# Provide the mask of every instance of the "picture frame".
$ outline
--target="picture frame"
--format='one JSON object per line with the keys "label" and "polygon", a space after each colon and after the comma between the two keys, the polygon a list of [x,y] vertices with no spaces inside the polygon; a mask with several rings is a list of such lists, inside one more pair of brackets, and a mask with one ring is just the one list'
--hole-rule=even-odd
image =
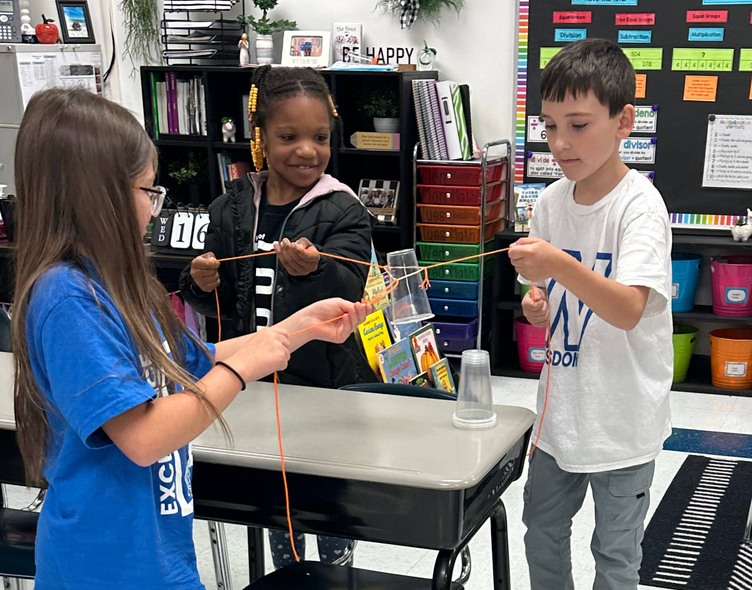
{"label": "picture frame", "polygon": [[289,30],[284,32],[281,66],[324,68],[330,66],[331,50],[331,31],[318,31],[314,30],[294,31]]}
{"label": "picture frame", "polygon": [[379,223],[384,224],[397,224],[397,213],[399,202],[399,195],[400,181],[394,180],[362,179],[359,184],[358,193],[358,197],[372,215],[374,215]]}
{"label": "picture frame", "polygon": [[95,43],[95,37],[88,5],[87,0],[56,0],[57,10],[59,18],[59,26],[62,42],[66,44],[77,43]]}
{"label": "picture frame", "polygon": [[243,94],[241,98],[241,105],[243,116],[243,138],[248,140],[252,139],[251,134],[251,129],[249,117],[249,94]]}

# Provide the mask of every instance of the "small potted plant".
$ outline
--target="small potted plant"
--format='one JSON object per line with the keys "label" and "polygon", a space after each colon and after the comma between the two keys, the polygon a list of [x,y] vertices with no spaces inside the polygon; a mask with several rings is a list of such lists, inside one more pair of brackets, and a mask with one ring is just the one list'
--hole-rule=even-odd
{"label": "small potted plant", "polygon": [[432,70],[434,61],[437,54],[437,49],[428,46],[426,41],[424,39],[424,47],[418,55],[417,62],[418,60],[417,69],[420,71],[425,71]]}
{"label": "small potted plant", "polygon": [[252,0],[253,5],[262,11],[262,15],[259,19],[251,15],[241,15],[237,17],[238,21],[250,27],[256,34],[256,51],[258,64],[271,64],[273,59],[273,43],[272,34],[278,32],[295,29],[298,22],[286,19],[270,20],[268,15],[268,11],[276,7],[279,0]]}
{"label": "small potted plant", "polygon": [[199,158],[194,152],[189,152],[188,157],[168,164],[167,171],[168,175],[175,183],[179,188],[177,191],[180,200],[187,201],[192,205],[199,205],[201,202],[200,182],[204,180],[206,171]]}
{"label": "small potted plant", "polygon": [[399,102],[397,92],[393,90],[377,90],[367,96],[361,104],[361,112],[368,117],[372,118],[375,131],[387,133],[394,133],[399,131]]}

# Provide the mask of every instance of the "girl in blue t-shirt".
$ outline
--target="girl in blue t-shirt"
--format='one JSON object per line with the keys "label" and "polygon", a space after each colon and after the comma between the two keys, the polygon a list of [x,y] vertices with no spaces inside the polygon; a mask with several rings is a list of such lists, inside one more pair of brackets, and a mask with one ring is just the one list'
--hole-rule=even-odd
{"label": "girl in blue t-shirt", "polygon": [[208,427],[249,382],[286,367],[291,352],[313,339],[342,343],[365,316],[365,306],[339,299],[320,300],[266,330],[213,345],[203,343],[174,316],[167,294],[150,269],[142,238],[150,218],[159,214],[166,191],[154,186],[157,158],[155,149],[139,122],[125,109],[86,90],[58,88],[37,93],[29,102],[18,133],[15,161],[18,216],[17,273],[13,320],[13,342],[16,376],[14,393],[18,440],[30,485],[47,484],[48,492],[40,517],[36,545],[36,587],[201,589],[192,539],[191,440]]}

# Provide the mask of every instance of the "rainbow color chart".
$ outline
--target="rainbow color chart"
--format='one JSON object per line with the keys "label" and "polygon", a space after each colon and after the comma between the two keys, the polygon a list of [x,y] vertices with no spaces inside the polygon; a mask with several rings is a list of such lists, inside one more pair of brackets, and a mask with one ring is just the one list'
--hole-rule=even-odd
{"label": "rainbow color chart", "polygon": [[703,229],[728,230],[731,226],[735,225],[740,216],[746,220],[746,216],[711,214],[689,213],[669,213],[671,227],[683,227],[689,229]]}
{"label": "rainbow color chart", "polygon": [[518,47],[517,82],[516,107],[517,105],[516,122],[515,165],[515,183],[519,184],[524,182],[524,175],[526,156],[525,146],[526,124],[526,99],[528,72],[527,73],[529,30],[529,0],[519,0]]}

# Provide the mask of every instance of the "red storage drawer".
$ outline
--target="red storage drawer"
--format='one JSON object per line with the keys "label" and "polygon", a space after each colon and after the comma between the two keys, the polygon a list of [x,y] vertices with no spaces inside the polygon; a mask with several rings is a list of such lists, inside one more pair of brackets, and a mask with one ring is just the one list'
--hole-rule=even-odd
{"label": "red storage drawer", "polygon": [[[450,185],[479,186],[481,182],[481,165],[479,161],[471,163],[436,164],[418,163],[417,167],[423,184],[438,185]],[[506,165],[500,159],[488,163],[486,169],[486,183],[498,182],[504,175]]]}
{"label": "red storage drawer", "polygon": [[[427,205],[419,204],[418,207],[420,215],[420,220],[425,223],[455,224],[460,225],[480,225],[480,207],[447,206],[445,205]],[[485,220],[487,221],[497,219],[502,215],[502,200],[486,203]]]}
{"label": "red storage drawer", "polygon": [[[478,243],[480,239],[480,226],[458,225],[430,224],[418,223],[417,225],[421,241],[465,243],[465,244]],[[500,218],[486,222],[485,226],[483,239],[487,241],[491,239],[501,228],[503,223],[503,218]]]}
{"label": "red storage drawer", "polygon": [[[446,186],[438,185],[418,184],[418,203],[441,205],[466,205],[479,206],[481,203],[481,186]],[[492,202],[502,198],[502,194],[505,184],[502,180],[486,186],[486,202]]]}

